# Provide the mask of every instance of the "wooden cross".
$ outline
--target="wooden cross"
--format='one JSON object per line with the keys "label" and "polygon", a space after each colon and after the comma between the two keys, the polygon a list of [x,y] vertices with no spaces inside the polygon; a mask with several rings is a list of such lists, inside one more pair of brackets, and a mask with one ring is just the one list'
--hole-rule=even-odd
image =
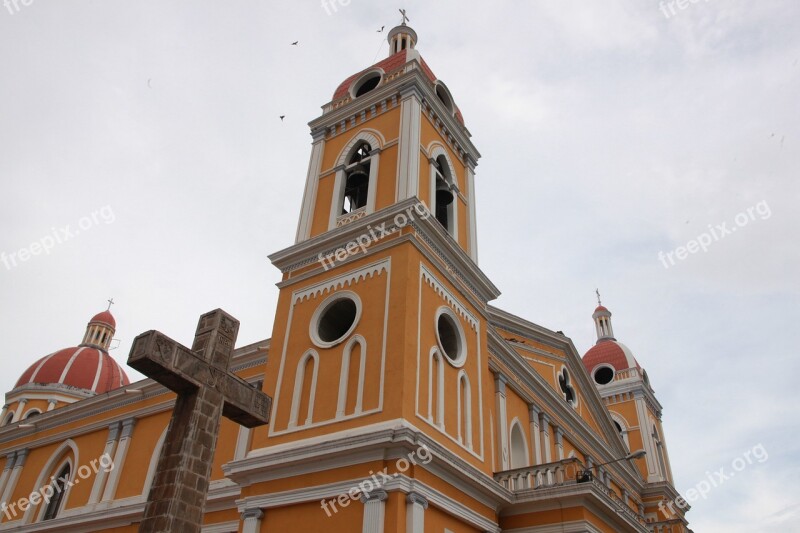
{"label": "wooden cross", "polygon": [[112,296],[112,298],[108,299],[107,301],[109,305],[108,306],[107,310],[110,311],[111,306],[115,303]]}
{"label": "wooden cross", "polygon": [[192,348],[188,349],[157,331],[143,333],[134,339],[128,362],[130,366],[174,391],[178,396],[149,496],[140,532],[201,532],[214,455],[222,416],[250,428],[269,423],[270,397],[230,372],[231,359],[240,323],[219,308],[200,317]]}
{"label": "wooden cross", "polygon": [[399,9],[399,10],[402,15],[402,25],[406,25],[406,23],[410,21],[406,14],[406,10],[404,9]]}

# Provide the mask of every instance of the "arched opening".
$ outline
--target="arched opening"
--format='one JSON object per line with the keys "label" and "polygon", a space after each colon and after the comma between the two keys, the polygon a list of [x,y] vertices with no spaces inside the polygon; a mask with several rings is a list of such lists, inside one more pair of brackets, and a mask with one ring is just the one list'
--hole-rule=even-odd
{"label": "arched opening", "polygon": [[510,434],[511,469],[521,468],[529,466],[528,455],[528,449],[524,434],[518,421],[512,422]]}
{"label": "arched opening", "polygon": [[31,409],[25,414],[24,419],[27,420],[33,418],[42,414],[41,410],[35,409]]}
{"label": "arched opening", "polygon": [[42,521],[46,521],[55,519],[61,511],[64,503],[66,492],[70,485],[70,481],[72,474],[72,465],[68,461],[58,472],[56,478],[50,486],[52,487],[54,494],[47,505],[42,516]]}
{"label": "arched opening", "polygon": [[558,384],[564,398],[573,408],[577,406],[577,395],[574,388],[571,383],[571,379],[568,370],[564,366],[558,376]]}
{"label": "arched opening", "polygon": [[435,183],[434,214],[436,219],[448,232],[452,234],[455,225],[454,208],[455,197],[451,186],[454,182],[447,160],[444,155],[439,155],[433,162],[434,167]]}
{"label": "arched opening", "polygon": [[613,381],[615,374],[613,367],[604,365],[598,368],[594,372],[594,379],[597,384],[601,385],[605,385]]}
{"label": "arched opening", "polygon": [[353,94],[355,98],[359,97],[375,89],[381,83],[382,76],[380,71],[374,71],[365,75],[354,85]]}
{"label": "arched opening", "polygon": [[3,426],[9,425],[9,424],[13,423],[14,415],[14,414],[15,413],[11,412],[5,418],[3,422]]}
{"label": "arched opening", "polygon": [[371,156],[372,147],[366,142],[361,142],[355,149],[349,159],[345,172],[345,184],[342,203],[342,215],[350,214],[359,209],[366,207],[368,198],[372,154]]}

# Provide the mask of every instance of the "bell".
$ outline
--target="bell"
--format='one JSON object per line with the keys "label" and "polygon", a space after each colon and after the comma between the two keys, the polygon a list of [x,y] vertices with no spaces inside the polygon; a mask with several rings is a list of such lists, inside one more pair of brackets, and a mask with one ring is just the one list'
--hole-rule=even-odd
{"label": "bell", "polygon": [[437,180],[436,193],[436,204],[440,206],[444,206],[449,205],[454,201],[454,197],[450,189],[445,182],[441,180]]}

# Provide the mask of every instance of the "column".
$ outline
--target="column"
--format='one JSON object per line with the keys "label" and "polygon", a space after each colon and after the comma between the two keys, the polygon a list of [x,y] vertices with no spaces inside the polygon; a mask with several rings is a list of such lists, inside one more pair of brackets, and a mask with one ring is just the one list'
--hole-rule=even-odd
{"label": "column", "polygon": [[372,492],[362,495],[361,500],[364,505],[364,512],[362,533],[383,533],[384,529],[385,505],[385,501],[388,497],[387,492],[380,490],[373,490]]}
{"label": "column", "polygon": [[260,533],[261,529],[262,521],[264,517],[264,512],[260,509],[248,509],[241,514],[243,525],[242,533]]}
{"label": "column", "polygon": [[136,424],[136,419],[126,419],[122,424],[121,436],[117,446],[113,461],[113,466],[106,486],[103,493],[102,501],[110,501],[114,499],[129,447],[133,431]]}
{"label": "column", "polygon": [[534,447],[534,464],[538,465],[542,464],[541,439],[539,421],[540,414],[541,412],[537,406],[533,404],[529,404],[529,416],[531,440]]}
{"label": "column", "polygon": [[2,497],[0,497],[0,501],[4,502],[8,502],[16,488],[16,486],[27,458],[28,450],[24,449],[16,452],[15,460],[10,475],[9,479],[3,491]]}
{"label": "column", "polygon": [[554,426],[556,444],[557,460],[564,460],[563,439],[563,430],[558,426]]}
{"label": "column", "polygon": [[28,400],[27,399],[23,399],[19,401],[19,402],[16,410],[12,422],[16,422],[20,420],[25,406],[28,402]]}
{"label": "column", "polygon": [[[97,473],[88,504],[93,504],[98,503],[104,492],[109,473],[106,469],[100,469]],[[113,458],[121,428],[121,424],[117,422],[109,426],[109,432],[103,455]]]}
{"label": "column", "polygon": [[7,404],[5,405],[4,405],[2,409],[2,413],[0,415],[0,424],[1,426],[4,422],[9,409],[9,405]]}
{"label": "column", "polygon": [[48,399],[48,405],[47,412],[54,410],[57,405],[58,400],[53,398],[49,398],[51,399]]}
{"label": "column", "polygon": [[401,91],[401,126],[398,150],[398,179],[397,198],[398,202],[414,196],[419,196],[420,141],[421,119],[421,96],[416,88],[412,86]]}
{"label": "column", "polygon": [[417,492],[412,492],[407,495],[406,500],[407,504],[406,509],[406,533],[425,533],[424,520],[425,511],[428,506],[428,500]]}
{"label": "column", "polygon": [[507,379],[501,373],[495,374],[496,398],[496,405],[498,429],[498,435],[500,439],[500,448],[501,470],[509,470],[509,464],[508,436],[507,425],[506,390]]}

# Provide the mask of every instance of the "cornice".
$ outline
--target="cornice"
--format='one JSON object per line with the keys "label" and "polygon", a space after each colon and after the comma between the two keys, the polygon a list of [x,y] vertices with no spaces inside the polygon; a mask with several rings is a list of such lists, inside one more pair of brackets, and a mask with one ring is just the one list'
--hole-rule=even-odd
{"label": "cornice", "polygon": [[[324,270],[323,266],[319,264],[320,258],[356,240],[360,236],[369,234],[368,228],[382,227],[384,223],[387,230],[397,227],[394,222],[395,216],[406,213],[421,202],[413,197],[368,215],[348,224],[293,245],[269,256],[270,261],[284,273],[290,273],[295,270],[317,263],[318,267],[312,271],[306,272],[302,276],[310,277]],[[422,241],[431,249],[448,272],[452,274],[468,287],[482,302],[482,307],[499,296],[500,291],[469,256],[435,220],[431,215],[425,219],[417,217],[403,227],[415,229],[415,238]],[[291,278],[277,285],[281,288],[295,282],[299,278]],[[367,255],[379,249],[379,241],[369,246]],[[358,254],[351,259],[359,259],[365,256]],[[344,265],[348,261],[343,261],[338,265]]]}

